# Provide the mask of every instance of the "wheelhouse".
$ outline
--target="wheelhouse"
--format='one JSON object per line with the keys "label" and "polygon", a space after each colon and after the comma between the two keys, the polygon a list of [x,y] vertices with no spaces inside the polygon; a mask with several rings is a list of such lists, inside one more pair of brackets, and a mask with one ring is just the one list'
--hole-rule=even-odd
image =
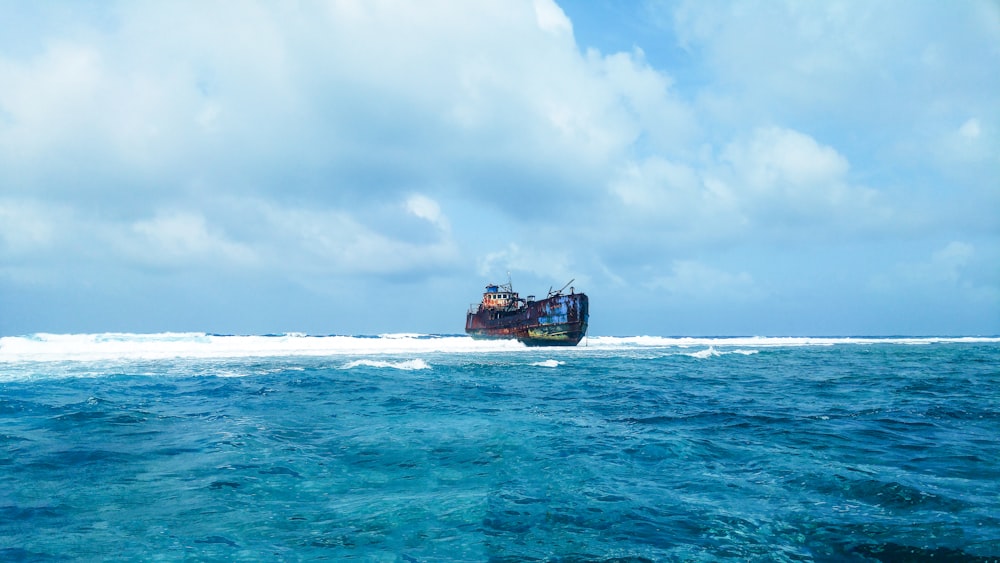
{"label": "wheelhouse", "polygon": [[519,306],[521,300],[518,293],[513,291],[510,284],[499,285],[497,284],[491,284],[486,286],[486,290],[483,295],[481,306],[488,309],[506,309]]}

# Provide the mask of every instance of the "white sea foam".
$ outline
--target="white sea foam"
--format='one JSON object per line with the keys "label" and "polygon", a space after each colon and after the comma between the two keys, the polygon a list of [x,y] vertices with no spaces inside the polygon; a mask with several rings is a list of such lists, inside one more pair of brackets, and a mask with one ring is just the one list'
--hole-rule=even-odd
{"label": "white sea foam", "polygon": [[[431,353],[521,353],[535,351],[513,340],[475,340],[463,335],[384,334],[377,336],[311,336],[295,333],[279,335],[216,335],[201,333],[167,333],[145,334],[117,333],[83,334],[55,334],[39,333],[33,335],[0,337],[0,364],[31,361],[148,360],[175,358],[206,358],[363,355],[413,355]],[[958,343],[1000,343],[1000,337],[845,338],[783,337],[668,337],[646,336],[621,337],[595,336],[587,338],[576,347],[558,349],[559,354],[604,351],[669,349],[697,349],[691,354],[707,357],[722,353],[752,354],[763,348],[809,346]]]}
{"label": "white sea foam", "polygon": [[746,355],[751,355],[759,353],[759,350],[751,349],[717,350],[714,346],[709,346],[708,348],[694,352],[681,353],[684,355],[700,359],[715,357],[731,354]]}
{"label": "white sea foam", "polygon": [[431,366],[422,359],[411,359],[413,360],[397,361],[367,360],[357,360],[346,363],[341,369],[350,369],[358,367],[390,368],[402,370],[415,370],[430,369]]}
{"label": "white sea foam", "polygon": [[532,366],[554,368],[565,364],[565,362],[552,359],[547,359],[547,360],[536,362],[531,363]]}
{"label": "white sea foam", "polygon": [[201,333],[169,333],[147,334],[106,333],[96,334],[41,334],[0,338],[0,363],[21,361],[108,360],[149,360],[175,358],[209,358],[407,354],[426,353],[461,353],[515,351],[526,349],[523,344],[510,340],[477,341],[465,336],[437,336],[402,334],[384,335],[375,337],[337,336],[309,336],[294,334],[263,336],[251,335],[245,336],[212,335]]}
{"label": "white sea foam", "polygon": [[682,354],[692,357],[700,359],[705,359],[711,357],[723,355],[711,346],[706,349],[688,353]]}

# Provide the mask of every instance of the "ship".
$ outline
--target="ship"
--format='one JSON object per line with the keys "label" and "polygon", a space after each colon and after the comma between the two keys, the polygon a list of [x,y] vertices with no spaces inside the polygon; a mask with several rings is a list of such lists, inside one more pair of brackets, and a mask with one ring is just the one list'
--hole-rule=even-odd
{"label": "ship", "polygon": [[[533,295],[523,299],[513,289],[511,283],[487,285],[480,304],[472,304],[467,314],[466,333],[475,339],[515,339],[529,346],[576,346],[586,334],[589,317],[589,300],[586,294],[577,292],[570,286],[572,280],[557,292],[550,289],[546,298],[537,301]],[[569,293],[564,292],[569,286]]]}

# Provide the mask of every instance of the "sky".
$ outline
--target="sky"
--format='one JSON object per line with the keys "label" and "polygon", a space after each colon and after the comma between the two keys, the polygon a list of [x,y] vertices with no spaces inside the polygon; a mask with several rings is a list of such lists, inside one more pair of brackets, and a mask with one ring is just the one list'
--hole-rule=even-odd
{"label": "sky", "polygon": [[463,333],[465,313],[488,283],[511,280],[521,295],[541,295],[568,282],[591,297],[591,335],[1000,335],[1000,4],[996,0],[787,2],[783,1],[456,0],[206,1],[0,1],[0,334],[196,331],[231,334],[306,333],[310,334]]}

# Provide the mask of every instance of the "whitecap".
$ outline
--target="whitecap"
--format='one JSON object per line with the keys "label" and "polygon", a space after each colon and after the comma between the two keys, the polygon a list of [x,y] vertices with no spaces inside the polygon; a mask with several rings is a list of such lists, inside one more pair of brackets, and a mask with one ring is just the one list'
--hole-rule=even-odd
{"label": "whitecap", "polygon": [[751,349],[717,350],[714,346],[709,346],[709,348],[699,351],[680,354],[691,357],[701,359],[726,355],[733,354],[743,355],[747,356],[759,353],[759,350]]}
{"label": "whitecap", "polygon": [[397,361],[371,360],[364,359],[362,360],[354,360],[343,365],[341,369],[352,369],[358,367],[389,368],[403,370],[417,370],[430,369],[431,366],[422,359],[414,359],[402,361]]}
{"label": "whitecap", "polygon": [[554,368],[565,364],[565,362],[552,359],[548,359],[543,361],[535,362],[529,365],[540,367]]}
{"label": "whitecap", "polygon": [[709,348],[695,352],[681,354],[691,357],[701,359],[705,359],[710,357],[719,356],[723,354],[714,349],[711,345]]}

